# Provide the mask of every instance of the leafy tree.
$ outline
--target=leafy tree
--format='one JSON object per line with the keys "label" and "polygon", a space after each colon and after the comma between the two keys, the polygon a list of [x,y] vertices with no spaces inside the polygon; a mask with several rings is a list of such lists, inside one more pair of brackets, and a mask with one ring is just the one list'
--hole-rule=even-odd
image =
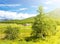
{"label": "leafy tree", "polygon": [[56,25],[55,21],[47,16],[43,11],[43,7],[41,6],[40,6],[38,11],[39,13],[35,19],[35,21],[32,27],[33,32],[32,33],[33,38],[38,39],[36,38],[40,38],[45,39],[46,36],[49,36],[55,34],[56,30]]}

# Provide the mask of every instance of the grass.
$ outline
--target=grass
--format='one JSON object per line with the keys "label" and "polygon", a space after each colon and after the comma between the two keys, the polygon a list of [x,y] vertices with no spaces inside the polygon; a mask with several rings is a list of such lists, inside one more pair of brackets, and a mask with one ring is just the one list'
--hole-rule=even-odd
{"label": "grass", "polygon": [[[59,27],[58,25],[56,30],[57,30],[56,34],[50,37],[46,37],[46,40],[40,40],[36,42],[30,41],[28,42],[24,40],[20,41],[16,40],[12,41],[8,40],[0,40],[0,44],[60,44],[60,26]],[[3,31],[7,29],[5,28],[9,25],[11,25],[13,27],[19,27],[20,31],[20,35],[19,33],[20,38],[24,39],[25,37],[29,37],[31,33],[32,29],[31,26],[26,26],[22,25],[18,24],[20,25],[14,24],[0,24],[0,37],[2,37],[6,35],[2,32],[5,32]]]}

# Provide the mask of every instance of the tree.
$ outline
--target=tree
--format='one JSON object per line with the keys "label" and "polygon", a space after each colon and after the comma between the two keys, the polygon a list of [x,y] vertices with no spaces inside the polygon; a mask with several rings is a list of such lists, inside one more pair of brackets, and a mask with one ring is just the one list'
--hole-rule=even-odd
{"label": "tree", "polygon": [[56,25],[55,21],[47,16],[43,11],[43,7],[41,6],[40,6],[38,11],[39,13],[35,19],[35,23],[34,21],[32,28],[33,32],[32,31],[32,36],[35,36],[33,38],[37,39],[38,38],[42,38],[43,39],[47,36],[49,36],[55,34],[56,30]]}

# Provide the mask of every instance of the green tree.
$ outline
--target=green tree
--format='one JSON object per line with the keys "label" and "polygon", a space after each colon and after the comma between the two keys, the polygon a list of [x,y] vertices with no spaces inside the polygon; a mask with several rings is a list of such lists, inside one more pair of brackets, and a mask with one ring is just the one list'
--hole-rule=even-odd
{"label": "green tree", "polygon": [[47,16],[43,11],[43,7],[41,6],[40,6],[38,11],[39,13],[35,19],[35,21],[32,27],[33,32],[32,33],[33,38],[36,38],[34,39],[38,38],[42,38],[43,39],[47,36],[49,36],[55,34],[56,30],[56,22],[52,19]]}

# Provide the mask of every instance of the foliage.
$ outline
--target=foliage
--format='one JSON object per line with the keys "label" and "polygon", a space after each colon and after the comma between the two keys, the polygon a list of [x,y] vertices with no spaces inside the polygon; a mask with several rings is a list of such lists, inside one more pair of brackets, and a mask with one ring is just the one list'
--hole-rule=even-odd
{"label": "foliage", "polygon": [[35,21],[32,27],[33,33],[32,31],[32,36],[34,36],[34,38],[40,38],[45,39],[46,36],[50,35],[55,34],[56,30],[56,24],[54,20],[48,17],[46,17],[48,16],[44,14],[42,6],[39,8],[39,14],[35,19]]}
{"label": "foliage", "polygon": [[8,25],[7,30],[5,30],[6,37],[4,38],[6,39],[13,40],[18,38],[19,30],[19,28],[17,27],[13,27],[9,26]]}
{"label": "foliage", "polygon": [[[11,40],[0,40],[0,44],[60,44],[60,26],[57,25],[57,29],[56,30],[59,30],[57,32],[56,35],[53,35],[50,37],[50,36],[49,37],[46,37],[46,40],[42,40],[40,39],[39,41],[36,42],[31,41],[27,42],[24,40],[23,41],[19,41],[19,40],[12,40],[12,41]],[[25,36],[25,37],[28,37],[28,36],[26,36],[27,34],[26,33],[30,33],[31,31],[30,30],[31,30],[31,27],[30,26],[21,26],[21,25],[16,25],[16,24],[13,24],[11,25],[12,27],[17,27],[17,26],[20,26],[21,29],[20,29],[20,34],[21,34],[20,37],[22,36],[23,37]],[[8,25],[10,24],[0,24],[0,28],[3,31],[4,30],[3,28],[5,28]],[[6,26],[4,27],[4,26]],[[16,26],[15,25],[16,25]],[[31,26],[32,26],[32,25]],[[29,35],[29,34],[28,34]],[[1,36],[1,35],[0,35]],[[24,39],[24,38],[23,39]]]}

